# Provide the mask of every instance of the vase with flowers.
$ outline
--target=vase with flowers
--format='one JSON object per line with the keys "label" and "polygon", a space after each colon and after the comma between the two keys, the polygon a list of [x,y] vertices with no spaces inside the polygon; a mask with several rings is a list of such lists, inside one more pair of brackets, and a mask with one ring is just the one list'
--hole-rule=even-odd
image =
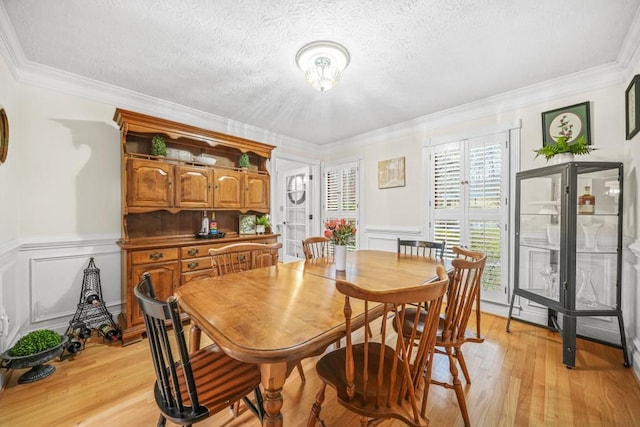
{"label": "vase with flowers", "polygon": [[347,246],[353,244],[355,241],[356,229],[354,221],[349,221],[343,218],[344,219],[331,220],[325,221],[325,229],[324,236],[330,239],[334,245],[334,261],[336,265],[336,270],[343,271],[346,269],[346,260]]}

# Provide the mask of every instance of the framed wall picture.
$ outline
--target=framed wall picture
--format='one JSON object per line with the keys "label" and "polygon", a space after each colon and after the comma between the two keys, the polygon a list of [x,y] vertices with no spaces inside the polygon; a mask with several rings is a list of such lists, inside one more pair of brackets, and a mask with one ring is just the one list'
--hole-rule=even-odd
{"label": "framed wall picture", "polygon": [[630,140],[637,134],[640,129],[640,75],[635,75],[631,81],[625,92],[625,110],[626,136],[626,140]]}
{"label": "framed wall picture", "polygon": [[252,234],[256,234],[256,215],[239,215],[239,234],[242,235]]}
{"label": "framed wall picture", "polygon": [[400,157],[378,162],[378,188],[380,189],[397,187],[401,187],[405,186],[405,157]]}
{"label": "framed wall picture", "polygon": [[586,145],[592,145],[590,134],[590,116],[589,101],[582,103],[560,108],[542,113],[543,146],[550,145],[555,145],[559,137],[567,137],[566,142],[571,143],[584,136]]}

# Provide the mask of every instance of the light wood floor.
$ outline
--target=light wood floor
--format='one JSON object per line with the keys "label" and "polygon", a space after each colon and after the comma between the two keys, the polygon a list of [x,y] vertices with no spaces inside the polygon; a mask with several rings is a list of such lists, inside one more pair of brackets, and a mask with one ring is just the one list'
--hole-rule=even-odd
{"label": "light wood floor", "polygon": [[[482,325],[486,340],[483,344],[466,344],[464,351],[473,383],[465,388],[470,417],[474,426],[640,426],[640,387],[631,369],[622,367],[623,358],[621,350],[578,339],[577,366],[571,371],[561,363],[561,344],[558,333],[513,321],[511,333],[505,333],[505,319],[483,314]],[[93,337],[77,358],[53,362],[57,369],[53,375],[36,383],[19,385],[16,380],[23,370],[12,372],[6,388],[0,396],[0,426],[155,426],[158,414],[151,392],[154,376],[146,340],[126,347],[104,345],[99,338]],[[315,358],[303,361],[307,379],[302,385],[297,372],[293,371],[285,386],[283,413],[286,426],[304,426],[319,385],[314,369]],[[432,426],[463,426],[453,391],[431,386],[428,415]],[[322,413],[328,426],[356,426],[358,420],[335,403],[335,395],[329,388]],[[243,414],[233,420],[226,410],[198,425],[204,426],[259,426],[257,420],[243,407]],[[448,378],[447,358],[439,357],[435,365],[434,377]],[[389,421],[382,425],[400,427],[402,423]],[[372,325],[374,333],[380,327]]]}

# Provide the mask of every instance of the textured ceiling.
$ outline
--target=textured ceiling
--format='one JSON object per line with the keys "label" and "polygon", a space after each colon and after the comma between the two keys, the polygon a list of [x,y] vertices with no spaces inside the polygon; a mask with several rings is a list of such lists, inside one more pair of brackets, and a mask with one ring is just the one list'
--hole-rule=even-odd
{"label": "textured ceiling", "polygon": [[[404,0],[293,1],[237,0],[0,0],[6,11],[22,51],[28,61],[100,81],[312,143],[321,144],[336,141],[466,103],[615,61],[636,13],[640,0]],[[294,61],[296,51],[306,43],[321,39],[335,40],[350,49],[351,62],[337,88],[320,94],[308,85]]]}

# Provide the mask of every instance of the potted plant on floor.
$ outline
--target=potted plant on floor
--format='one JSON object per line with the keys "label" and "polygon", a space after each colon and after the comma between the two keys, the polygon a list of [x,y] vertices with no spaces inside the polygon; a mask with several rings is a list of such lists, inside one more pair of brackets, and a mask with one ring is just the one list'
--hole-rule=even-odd
{"label": "potted plant on floor", "polygon": [[59,334],[54,331],[46,329],[41,329],[30,332],[18,340],[14,346],[2,354],[2,367],[8,369],[17,369],[32,368],[20,376],[18,382],[21,383],[30,383],[44,378],[50,375],[55,371],[55,367],[50,365],[44,364],[58,356],[63,352],[67,337]]}

